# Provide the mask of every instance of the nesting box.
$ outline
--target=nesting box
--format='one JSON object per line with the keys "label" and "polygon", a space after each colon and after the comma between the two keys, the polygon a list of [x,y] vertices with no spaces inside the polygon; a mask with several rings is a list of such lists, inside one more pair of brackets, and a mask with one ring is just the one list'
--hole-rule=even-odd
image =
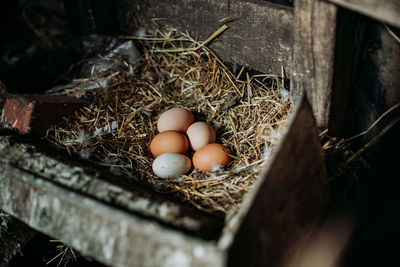
{"label": "nesting box", "polygon": [[[272,157],[244,199],[239,211],[227,220],[205,213],[139,185],[127,183],[98,169],[50,151],[41,144],[3,132],[0,137],[0,207],[35,229],[68,243],[83,254],[93,257],[106,264],[118,266],[276,266],[281,263],[291,244],[308,235],[323,214],[329,198],[324,162],[311,107],[306,99],[302,98],[297,101],[283,135]],[[230,31],[210,46],[224,61],[242,65],[265,72],[282,73],[282,66],[291,70],[291,44],[293,12],[291,8],[276,5],[265,2],[239,1],[223,4],[218,1],[171,1],[160,3],[156,1],[118,1],[116,10],[121,28],[140,27],[151,28],[156,23],[189,31],[203,37],[216,29],[205,26],[231,22]]]}

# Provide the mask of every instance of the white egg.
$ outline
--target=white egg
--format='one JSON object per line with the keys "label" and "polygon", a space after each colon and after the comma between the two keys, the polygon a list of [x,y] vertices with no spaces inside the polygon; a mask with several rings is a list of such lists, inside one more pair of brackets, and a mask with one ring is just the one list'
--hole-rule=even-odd
{"label": "white egg", "polygon": [[152,165],[153,172],[160,178],[165,178],[176,177],[184,174],[190,170],[191,166],[191,162],[189,158],[184,155],[177,153],[163,153],[157,157],[154,161]]}

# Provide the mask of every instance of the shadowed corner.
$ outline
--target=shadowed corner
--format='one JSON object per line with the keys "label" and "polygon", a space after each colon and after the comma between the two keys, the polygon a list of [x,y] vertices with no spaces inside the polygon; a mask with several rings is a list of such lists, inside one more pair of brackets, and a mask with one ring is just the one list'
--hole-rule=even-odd
{"label": "shadowed corner", "polygon": [[329,214],[320,227],[308,236],[295,242],[289,250],[282,265],[284,267],[336,267],[341,266],[341,261],[343,254],[347,248],[350,239],[355,228],[355,220],[354,213],[346,208],[344,209],[336,210]]}

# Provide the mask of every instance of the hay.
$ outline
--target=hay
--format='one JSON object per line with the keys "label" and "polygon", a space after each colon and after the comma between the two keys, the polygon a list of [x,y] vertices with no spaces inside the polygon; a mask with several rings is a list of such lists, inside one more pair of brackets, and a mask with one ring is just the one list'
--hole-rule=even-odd
{"label": "hay", "polygon": [[[110,87],[82,92],[79,87],[65,93],[75,95],[79,93],[92,100],[91,104],[78,112],[73,117],[65,118],[64,123],[49,130],[47,137],[53,144],[66,150],[70,153],[109,167],[113,171],[123,174],[127,177],[151,184],[156,190],[168,194],[172,194],[204,211],[232,214],[236,212],[245,194],[251,186],[279,140],[281,131],[285,125],[291,105],[281,81],[276,75],[262,75],[252,76],[242,70],[236,78],[221,61],[205,46],[193,39],[188,35],[171,30],[167,32],[157,31],[153,34],[134,38],[139,42],[143,51],[141,56],[133,66],[125,62],[126,70],[114,74],[114,81]],[[149,150],[149,143],[157,133],[156,125],[159,114],[168,109],[179,106],[188,108],[193,112],[196,120],[206,121],[216,129],[218,142],[228,147],[232,152],[234,160],[223,170],[215,173],[194,170],[180,177],[166,180],[160,179],[153,174],[151,167],[153,158]],[[239,76],[246,78],[239,81]]]}
{"label": "hay", "polygon": [[396,117],[388,123],[375,135],[367,142],[359,147],[355,148],[352,141],[360,137],[369,133],[373,128],[377,126],[379,122],[389,114],[400,107],[400,102],[394,105],[387,110],[380,116],[365,130],[357,134],[347,138],[342,138],[332,137],[328,135],[328,128],[320,133],[320,140],[325,156],[325,164],[327,168],[328,180],[333,190],[335,183],[339,183],[344,189],[343,198],[344,196],[344,202],[350,204],[355,204],[359,199],[360,190],[359,185],[360,185],[359,176],[361,170],[366,170],[371,169],[370,163],[364,158],[363,153],[369,149],[374,144],[396,124],[400,121],[400,118]]}
{"label": "hay", "polygon": [[68,266],[68,263],[77,261],[77,256],[80,256],[78,252],[74,251],[74,249],[69,245],[64,244],[59,240],[49,240],[50,243],[57,243],[56,248],[58,252],[59,253],[45,263],[48,265],[57,260],[58,261],[57,266]]}

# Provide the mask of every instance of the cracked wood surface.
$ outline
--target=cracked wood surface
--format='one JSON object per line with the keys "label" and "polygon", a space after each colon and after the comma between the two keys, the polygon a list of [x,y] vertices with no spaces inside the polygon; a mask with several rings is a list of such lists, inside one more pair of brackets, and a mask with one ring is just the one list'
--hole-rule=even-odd
{"label": "cracked wood surface", "polygon": [[301,95],[305,93],[312,107],[317,125],[321,129],[327,128],[330,114],[333,76],[336,27],[336,21],[337,7],[333,4],[317,0],[297,0],[294,4],[294,26],[293,65],[293,71],[291,77],[291,97],[296,100]]}
{"label": "cracked wood surface", "polygon": [[219,250],[211,243],[184,234],[175,230],[164,227],[153,220],[142,218],[114,208],[111,206],[54,184],[46,179],[26,171],[14,168],[10,165],[0,162],[0,205],[5,211],[22,220],[32,227],[71,245],[84,255],[91,256],[103,263],[115,266],[177,266],[183,262],[186,266],[221,266],[224,260]]}

